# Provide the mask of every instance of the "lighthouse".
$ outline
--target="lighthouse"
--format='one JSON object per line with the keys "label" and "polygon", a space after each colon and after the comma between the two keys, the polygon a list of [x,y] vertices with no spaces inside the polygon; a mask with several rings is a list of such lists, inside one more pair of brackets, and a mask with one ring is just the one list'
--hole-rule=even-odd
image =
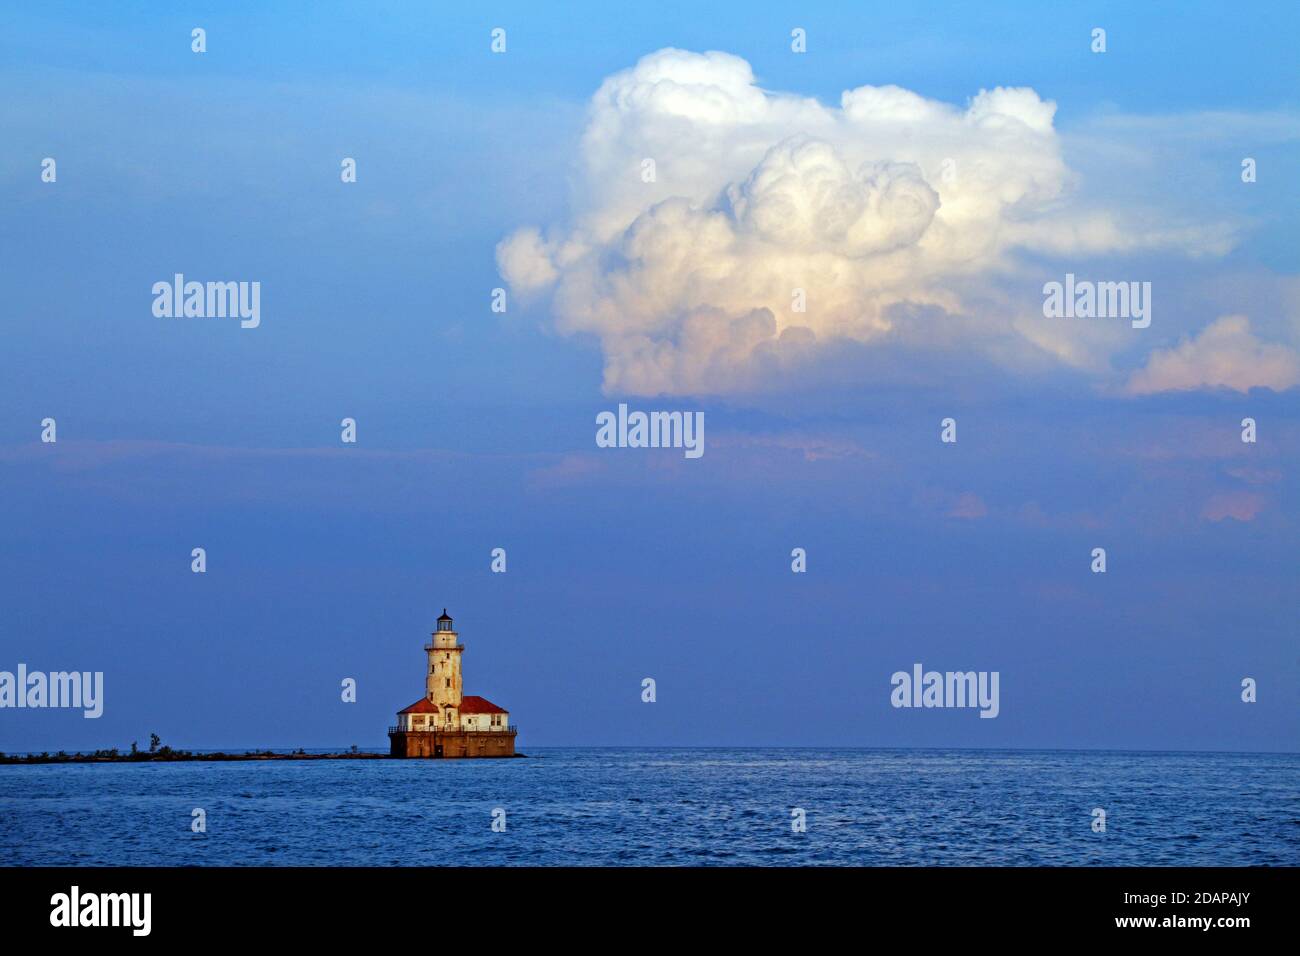
{"label": "lighthouse", "polygon": [[425,646],[429,665],[426,681],[426,696],[435,709],[436,721],[446,727],[459,727],[459,712],[463,697],[461,659],[464,648],[459,642],[459,635],[453,628],[454,623],[444,607],[442,615],[438,619],[430,643]]}
{"label": "lighthouse", "polygon": [[462,656],[464,649],[453,621],[444,608],[429,641],[424,647],[427,657],[425,673],[425,696],[397,713],[397,725],[389,728],[390,755],[394,757],[513,757],[517,728],[510,725],[508,711],[482,697],[463,695]]}

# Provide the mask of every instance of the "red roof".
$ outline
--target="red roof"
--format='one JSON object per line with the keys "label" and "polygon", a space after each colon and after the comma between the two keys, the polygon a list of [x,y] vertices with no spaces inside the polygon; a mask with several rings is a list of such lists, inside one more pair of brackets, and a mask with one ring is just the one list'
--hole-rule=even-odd
{"label": "red roof", "polygon": [[412,714],[435,713],[439,713],[439,708],[425,697],[397,713],[402,714]]}
{"label": "red roof", "polygon": [[461,714],[490,714],[499,713],[504,714],[508,712],[482,697],[476,696],[464,696],[459,710]]}
{"label": "red roof", "polygon": [[[479,696],[464,696],[459,710],[460,714],[479,714],[508,713],[504,709]],[[413,714],[440,713],[440,708],[425,697],[397,713],[401,714]]]}

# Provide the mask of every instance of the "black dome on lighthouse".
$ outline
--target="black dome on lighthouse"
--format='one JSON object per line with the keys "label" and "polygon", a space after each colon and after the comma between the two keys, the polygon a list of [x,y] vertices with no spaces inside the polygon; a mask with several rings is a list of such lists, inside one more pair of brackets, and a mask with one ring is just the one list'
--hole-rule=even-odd
{"label": "black dome on lighthouse", "polygon": [[441,621],[451,621],[452,619],[447,613],[446,608],[444,608],[441,616],[436,620]]}

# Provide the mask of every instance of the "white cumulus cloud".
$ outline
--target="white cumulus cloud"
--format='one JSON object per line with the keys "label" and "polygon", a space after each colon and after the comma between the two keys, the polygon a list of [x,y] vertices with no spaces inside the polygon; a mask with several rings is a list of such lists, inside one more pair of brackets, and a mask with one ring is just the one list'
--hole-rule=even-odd
{"label": "white cumulus cloud", "polygon": [[1300,383],[1300,354],[1283,344],[1261,342],[1251,331],[1249,320],[1243,315],[1221,317],[1197,335],[1172,348],[1152,353],[1145,368],[1135,372],[1128,382],[1128,392],[1139,394],[1223,386],[1243,393],[1256,386],[1281,392]]}
{"label": "white cumulus cloud", "polygon": [[981,90],[960,108],[892,85],[845,91],[838,106],[759,88],[747,61],[725,53],[665,49],[606,79],[593,98],[578,158],[572,216],[566,223],[522,227],[498,244],[497,267],[516,295],[548,298],[560,333],[595,335],[605,354],[605,389],[617,393],[717,393],[761,387],[765,374],[837,341],[969,348],[1001,363],[1057,361],[1092,368],[1113,335],[1063,345],[1028,320],[1040,302],[1008,306],[993,284],[1017,269],[1021,250],[1083,255],[1163,245],[1195,252],[1196,236],[1174,231],[1153,232],[1097,208],[1078,209],[1069,202],[1075,182],[1054,126],[1055,105],[1028,88]]}

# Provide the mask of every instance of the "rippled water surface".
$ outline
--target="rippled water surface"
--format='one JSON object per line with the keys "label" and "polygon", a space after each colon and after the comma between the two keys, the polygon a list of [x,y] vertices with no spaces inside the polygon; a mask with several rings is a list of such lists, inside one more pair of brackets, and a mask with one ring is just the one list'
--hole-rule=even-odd
{"label": "rippled water surface", "polygon": [[[1300,865],[1300,755],[1160,754],[1156,753],[836,750],[544,749],[517,760],[417,761],[295,761],[134,765],[0,766],[0,864],[208,865],[750,864],[927,865]],[[807,833],[791,832],[791,808],[807,811]],[[1092,808],[1107,810],[1107,833],[1091,832]],[[192,809],[206,810],[207,833],[191,833]],[[492,813],[498,806],[506,811],[506,832],[492,832]]]}

